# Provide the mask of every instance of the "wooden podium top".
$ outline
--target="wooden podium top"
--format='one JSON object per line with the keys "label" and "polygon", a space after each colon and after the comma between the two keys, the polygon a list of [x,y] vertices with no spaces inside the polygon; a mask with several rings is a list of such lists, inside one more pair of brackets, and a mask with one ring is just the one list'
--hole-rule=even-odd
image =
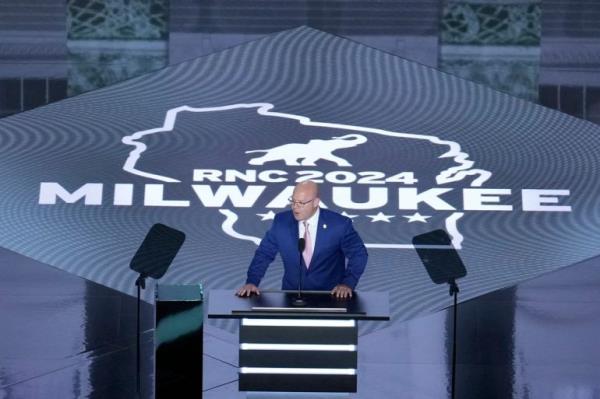
{"label": "wooden podium top", "polygon": [[297,291],[271,291],[267,290],[261,291],[261,295],[247,298],[241,298],[235,295],[235,290],[210,290],[208,294],[208,318],[291,318],[330,319],[389,320],[389,298],[388,293],[356,291],[351,299],[337,299],[330,295],[330,291],[302,291],[302,297],[306,302],[305,306],[294,306],[293,302],[297,295]]}

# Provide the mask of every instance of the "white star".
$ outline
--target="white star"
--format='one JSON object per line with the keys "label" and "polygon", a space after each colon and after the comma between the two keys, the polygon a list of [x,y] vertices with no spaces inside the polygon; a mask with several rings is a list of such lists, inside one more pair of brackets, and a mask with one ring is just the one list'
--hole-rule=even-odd
{"label": "white star", "polygon": [[345,212],[347,211],[343,211],[341,214],[344,216],[348,217],[348,218],[352,219],[360,215],[351,215],[347,213]]}
{"label": "white star", "polygon": [[382,221],[390,223],[390,219],[396,216],[391,215],[386,215],[381,212],[380,212],[376,215],[366,215],[367,217],[372,218],[372,221],[370,222]]}
{"label": "white star", "polygon": [[427,220],[425,220],[431,217],[432,216],[427,216],[421,215],[417,212],[416,212],[412,215],[403,215],[404,218],[408,219],[408,223],[417,222],[427,223]]}
{"label": "white star", "polygon": [[258,214],[256,215],[262,217],[261,221],[269,220],[273,220],[275,215],[275,214],[271,209],[268,213],[264,214]]}

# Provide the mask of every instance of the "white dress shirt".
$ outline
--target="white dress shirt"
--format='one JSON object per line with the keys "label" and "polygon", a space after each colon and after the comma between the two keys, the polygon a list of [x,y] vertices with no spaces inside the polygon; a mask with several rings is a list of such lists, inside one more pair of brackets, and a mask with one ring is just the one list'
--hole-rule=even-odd
{"label": "white dress shirt", "polygon": [[[320,211],[318,207],[317,210],[313,216],[306,220],[308,224],[309,232],[311,239],[311,247],[312,253],[314,256],[314,251],[316,240],[318,228],[319,215]],[[303,238],[305,232],[304,221],[298,221],[299,238]]]}

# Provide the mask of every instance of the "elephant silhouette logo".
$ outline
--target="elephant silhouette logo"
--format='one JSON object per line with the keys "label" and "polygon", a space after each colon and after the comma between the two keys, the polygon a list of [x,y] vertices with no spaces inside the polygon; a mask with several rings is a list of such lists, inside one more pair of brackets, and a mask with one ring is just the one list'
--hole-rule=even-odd
{"label": "elephant silhouette logo", "polygon": [[352,164],[340,157],[333,154],[333,152],[340,149],[356,147],[367,142],[367,138],[359,134],[349,134],[339,137],[333,137],[330,139],[313,139],[306,143],[291,143],[282,145],[268,149],[245,151],[246,154],[261,152],[265,153],[264,155],[251,159],[248,164],[255,165],[263,165],[267,162],[280,161],[284,161],[287,166],[316,166],[316,162],[322,160],[332,162],[341,167],[351,167]]}

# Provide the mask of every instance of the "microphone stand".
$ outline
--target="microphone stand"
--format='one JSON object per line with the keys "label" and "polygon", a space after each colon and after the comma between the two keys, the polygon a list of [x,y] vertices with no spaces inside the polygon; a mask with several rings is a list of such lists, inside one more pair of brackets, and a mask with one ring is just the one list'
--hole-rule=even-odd
{"label": "microphone stand", "polygon": [[[452,239],[445,230],[440,229],[418,235],[412,238],[412,242],[418,254],[430,277],[435,284],[440,284],[447,283],[449,286],[449,294],[453,299],[453,320],[452,343],[452,361],[451,384],[451,398],[454,399],[456,392],[457,344],[457,335],[458,297],[459,289],[455,279],[467,276],[467,271],[464,265],[452,243]],[[439,252],[441,244],[445,249]]]}
{"label": "microphone stand", "polygon": [[458,310],[457,305],[457,298],[459,290],[455,278],[451,278],[448,282],[449,286],[449,292],[450,296],[453,296],[454,303],[453,304],[453,338],[452,361],[451,399],[455,399],[455,391],[456,369],[456,360],[457,332],[457,314]]}
{"label": "microphone stand", "polygon": [[140,317],[141,319],[140,310],[141,299],[140,290],[145,288],[145,279],[148,277],[144,274],[140,273],[135,283],[137,290],[137,320],[136,343],[136,398],[141,399],[141,358],[140,360],[141,352],[141,336]]}
{"label": "microphone stand", "polygon": [[302,291],[303,269],[302,271],[303,264],[303,260],[302,253],[305,247],[305,238],[299,238],[298,244],[298,248],[300,257],[299,262],[299,279],[297,297],[292,301],[293,306],[301,307],[306,306],[307,302],[302,298]]}

